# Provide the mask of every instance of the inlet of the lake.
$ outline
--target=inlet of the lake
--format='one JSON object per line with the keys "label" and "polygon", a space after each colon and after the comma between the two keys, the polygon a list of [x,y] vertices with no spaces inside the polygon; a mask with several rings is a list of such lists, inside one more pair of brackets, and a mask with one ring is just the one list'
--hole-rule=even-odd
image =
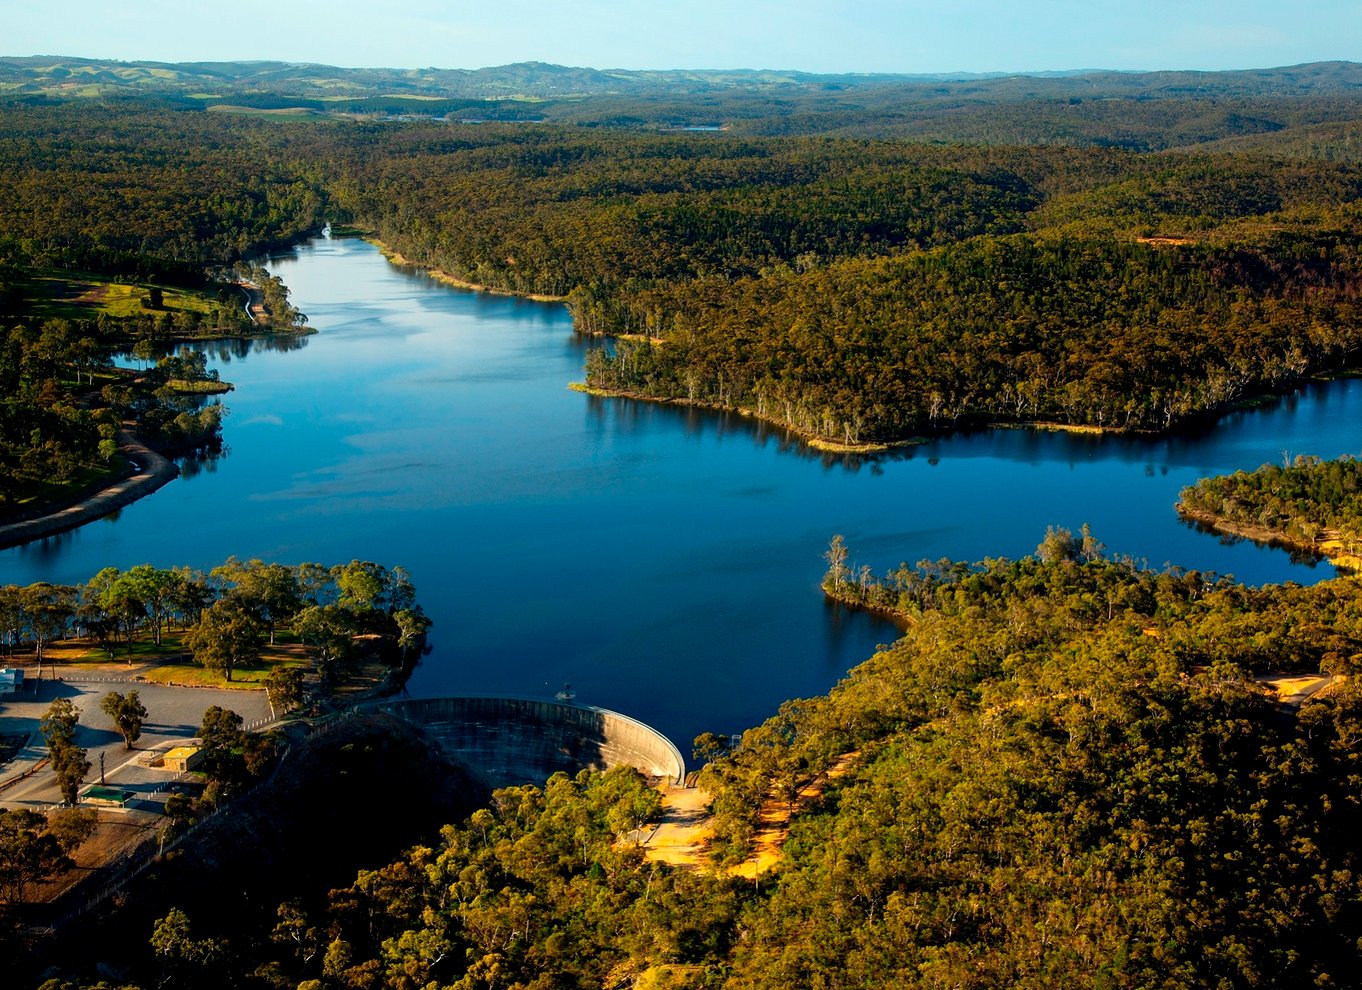
{"label": "inlet of the lake", "polygon": [[1111,553],[1236,576],[1251,583],[1332,577],[1331,566],[1296,563],[1283,551],[1225,542],[1181,524],[1172,509],[1179,489],[1204,475],[1250,468],[1302,452],[1333,457],[1362,447],[1362,382],[1317,384],[1258,410],[1232,414],[1211,428],[1154,440],[1001,429],[958,435],[873,460],[818,454],[781,432],[740,416],[584,396],[565,387],[581,377],[585,348],[562,306],[452,289],[419,272],[395,268],[363,240],[321,238],[269,263],[319,333],[294,350],[239,343],[209,347],[223,378],[236,384],[224,430],[229,452],[108,520],[0,555],[0,583],[83,582],[105,565],[214,566],[230,555],[284,562],[369,560],[408,568],[434,624],[432,651],[409,685],[414,695],[500,692],[548,697],[570,682],[579,701],[631,713],[671,735],[684,752],[700,730],[731,732],[756,724],[789,698],[821,693],[897,631],[883,620],[825,605],[819,586],[828,539],[844,533],[854,560],[881,571],[905,560],[1021,555],[1033,551],[1048,525],[1090,526]]}

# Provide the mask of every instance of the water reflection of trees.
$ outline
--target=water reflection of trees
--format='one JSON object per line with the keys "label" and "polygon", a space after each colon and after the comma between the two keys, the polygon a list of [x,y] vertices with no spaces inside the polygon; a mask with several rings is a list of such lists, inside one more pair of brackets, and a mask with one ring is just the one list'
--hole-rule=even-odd
{"label": "water reflection of trees", "polygon": [[613,426],[625,434],[650,432],[667,422],[678,422],[687,437],[697,438],[711,432],[720,440],[733,436],[750,440],[757,447],[774,446],[780,454],[818,462],[827,470],[838,468],[855,473],[866,467],[873,473],[881,473],[885,461],[913,458],[916,448],[911,446],[871,452],[827,451],[812,447],[799,435],[784,427],[753,417],[730,411],[617,397],[586,395],[588,419],[598,427],[607,426],[607,415],[613,416]]}
{"label": "water reflection of trees", "polygon": [[209,357],[224,363],[230,363],[233,359],[243,360],[253,353],[281,353],[297,351],[306,347],[310,338],[306,335],[272,335],[263,337],[237,338],[206,342],[201,345]]}
{"label": "water reflection of trees", "polygon": [[189,479],[205,473],[214,473],[220,461],[226,458],[230,452],[230,447],[224,443],[193,451],[187,454],[176,457],[174,461],[180,468],[182,477]]}
{"label": "water reflection of trees", "polygon": [[1224,546],[1235,546],[1242,543],[1250,542],[1258,546],[1286,552],[1293,564],[1313,568],[1328,561],[1327,555],[1290,543],[1275,539],[1258,539],[1224,531],[1202,521],[1179,516],[1180,524],[1201,534],[1215,537]]}
{"label": "water reflection of trees", "polygon": [[[158,345],[151,355],[153,363],[184,348],[205,354],[209,359],[228,364],[233,360],[245,360],[251,353],[281,353],[297,351],[307,347],[310,335],[279,334],[259,337],[227,338],[208,340],[174,341]],[[129,351],[114,352],[113,358],[120,366],[133,366],[135,360]]]}

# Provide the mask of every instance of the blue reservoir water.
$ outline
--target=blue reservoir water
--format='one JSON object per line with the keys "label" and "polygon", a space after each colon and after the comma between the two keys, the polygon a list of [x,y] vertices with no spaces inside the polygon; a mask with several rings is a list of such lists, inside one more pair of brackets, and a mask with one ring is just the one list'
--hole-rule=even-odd
{"label": "blue reservoir water", "polygon": [[1316,385],[1264,409],[1232,415],[1201,434],[1147,440],[1004,429],[959,435],[874,460],[817,454],[780,432],[742,417],[585,396],[565,388],[580,377],[585,348],[562,306],[461,291],[388,264],[373,247],[359,240],[318,240],[270,263],[320,333],[293,351],[241,343],[211,348],[230,393],[226,456],[105,520],[56,538],[0,553],[0,582],[83,582],[104,565],[214,566],[230,555],[286,562],[367,559],[407,567],[432,618],[434,650],[410,684],[415,696],[489,691],[548,696],[570,681],[579,700],[630,713],[669,733],[685,751],[700,730],[733,731],[755,724],[789,698],[820,693],[897,632],[885,621],[825,605],[819,587],[827,541],[844,533],[855,561],[882,570],[906,560],[1022,555],[1033,551],[1048,525],[1090,526],[1111,552],[1236,576],[1251,583],[1332,577],[1330,565],[1306,566],[1279,550],[1227,543],[1181,524],[1172,509],[1179,488],[1201,477],[1306,453],[1330,457],[1362,449],[1362,382]]}

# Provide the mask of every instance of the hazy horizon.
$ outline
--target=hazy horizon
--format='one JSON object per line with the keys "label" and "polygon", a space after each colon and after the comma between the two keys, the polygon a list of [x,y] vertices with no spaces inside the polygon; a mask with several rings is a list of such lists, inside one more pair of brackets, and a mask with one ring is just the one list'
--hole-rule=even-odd
{"label": "hazy horizon", "polygon": [[184,8],[167,0],[139,0],[117,8],[87,0],[72,0],[58,9],[21,8],[7,16],[8,48],[37,56],[163,62],[275,61],[361,68],[480,68],[527,62],[630,71],[722,71],[743,69],[822,74],[1022,74],[1095,71],[1221,71],[1283,67],[1321,61],[1350,61],[1362,51],[1362,24],[1352,3],[1322,0],[1303,13],[1266,0],[1153,0],[1136,10],[1060,0],[1021,5],[995,0],[872,2],[857,4],[839,0],[755,0],[740,7],[711,0],[657,3],[641,13],[622,0],[506,0],[495,8],[453,12],[435,0],[414,0],[379,17],[360,0],[240,1],[227,16],[215,8]]}
{"label": "hazy horizon", "polygon": [[641,68],[607,65],[572,64],[529,58],[516,61],[473,65],[437,65],[355,64],[284,58],[167,59],[134,57],[118,58],[70,52],[0,53],[0,58],[87,62],[107,62],[126,65],[202,66],[207,65],[268,65],[315,66],[349,71],[442,72],[481,72],[523,66],[538,65],[567,70],[606,73],[670,73],[721,74],[762,73],[838,77],[893,77],[935,79],[945,77],[977,78],[1032,77],[1059,77],[1109,73],[1131,75],[1162,73],[1203,73],[1268,72],[1322,64],[1362,64],[1362,59],[1320,59],[1291,63],[1250,65],[1234,68],[1210,69],[1192,66],[1157,68],[1120,68],[1098,65],[1072,67],[1005,70],[971,69],[921,71],[864,70],[822,71],[789,66],[660,66]]}

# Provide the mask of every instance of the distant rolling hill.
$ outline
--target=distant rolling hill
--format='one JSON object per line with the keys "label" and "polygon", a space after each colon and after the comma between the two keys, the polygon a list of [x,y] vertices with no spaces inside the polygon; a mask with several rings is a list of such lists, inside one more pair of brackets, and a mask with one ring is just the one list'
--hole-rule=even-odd
{"label": "distant rolling hill", "polygon": [[[1146,151],[1236,141],[1238,151],[1260,146],[1270,154],[1310,154],[1326,146],[1350,157],[1351,122],[1362,119],[1362,63],[1330,62],[1240,71],[1119,72],[1099,70],[1029,74],[820,74],[772,70],[606,70],[528,62],[478,69],[351,68],[272,61],[173,63],[33,56],[0,58],[0,100],[154,98],[188,108],[216,108],[250,112],[291,111],[278,116],[353,114],[395,117],[452,117],[458,120],[544,121],[585,126],[668,128],[721,128],[740,135],[812,134],[995,144],[1062,144],[1110,146]],[[1324,128],[1311,139],[1295,140],[1308,128]]]}

